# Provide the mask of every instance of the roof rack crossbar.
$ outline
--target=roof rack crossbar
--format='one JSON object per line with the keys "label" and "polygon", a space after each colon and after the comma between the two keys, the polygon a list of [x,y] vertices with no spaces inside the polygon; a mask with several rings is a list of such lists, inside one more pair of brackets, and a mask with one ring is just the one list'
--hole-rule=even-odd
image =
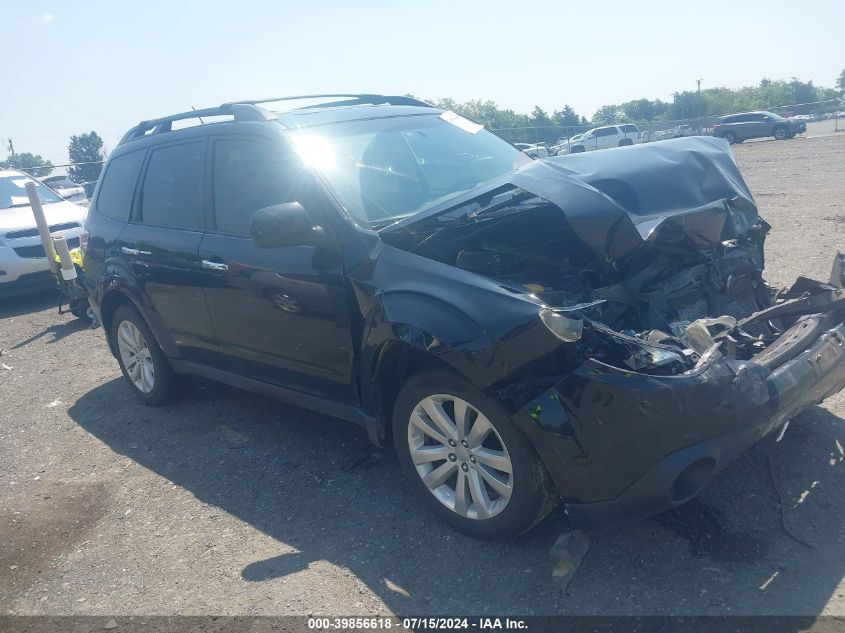
{"label": "roof rack crossbar", "polygon": [[142,137],[152,130],[152,134],[162,133],[172,131],[172,122],[195,118],[232,115],[236,121],[267,121],[275,118],[270,112],[253,104],[245,103],[232,103],[219,106],[183,112],[159,118],[142,121],[126,133],[119,142],[117,146]]}
{"label": "roof rack crossbar", "polygon": [[233,102],[231,104],[246,104],[253,105],[274,102],[313,99],[346,97],[350,100],[310,106],[314,108],[325,107],[335,107],[342,105],[368,104],[375,105],[383,104],[398,105],[406,105],[422,107],[434,107],[430,104],[412,97],[395,95],[384,95],[368,93],[330,93],[326,94],[315,94],[291,96],[254,100],[248,100]]}

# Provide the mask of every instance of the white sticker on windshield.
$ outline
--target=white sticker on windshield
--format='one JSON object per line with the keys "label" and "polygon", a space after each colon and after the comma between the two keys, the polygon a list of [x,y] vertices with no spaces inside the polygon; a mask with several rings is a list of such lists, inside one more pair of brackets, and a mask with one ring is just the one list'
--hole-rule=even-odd
{"label": "white sticker on windshield", "polygon": [[459,128],[472,134],[477,134],[484,126],[471,121],[452,111],[446,111],[441,114],[440,118],[447,122],[452,124]]}

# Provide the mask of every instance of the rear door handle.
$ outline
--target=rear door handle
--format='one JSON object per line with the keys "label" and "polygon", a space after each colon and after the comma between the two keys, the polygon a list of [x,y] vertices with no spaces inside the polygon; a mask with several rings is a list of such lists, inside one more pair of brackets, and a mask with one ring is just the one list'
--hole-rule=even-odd
{"label": "rear door handle", "polygon": [[227,264],[220,262],[211,261],[207,260],[201,260],[202,268],[210,270],[219,271],[228,271],[229,268]]}
{"label": "rear door handle", "polygon": [[141,250],[123,246],[125,247],[121,247],[121,252],[126,255],[138,256],[139,255],[151,255],[150,251]]}

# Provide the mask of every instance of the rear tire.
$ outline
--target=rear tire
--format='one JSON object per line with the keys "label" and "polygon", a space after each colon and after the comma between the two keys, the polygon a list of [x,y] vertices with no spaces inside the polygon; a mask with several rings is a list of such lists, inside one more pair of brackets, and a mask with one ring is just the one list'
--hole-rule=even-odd
{"label": "rear tire", "polygon": [[630,139],[623,139],[619,141],[618,146],[620,147],[629,146],[633,145],[633,141]]}
{"label": "rear tire", "polygon": [[722,133],[722,138],[732,145],[739,142],[737,135],[733,132],[729,132]]}
{"label": "rear tire", "polygon": [[[419,495],[432,511],[453,528],[476,538],[507,538],[526,532],[543,519],[557,503],[558,497],[546,468],[527,438],[500,407],[458,375],[447,371],[433,370],[415,375],[407,382],[398,395],[394,411],[393,439],[402,469]],[[438,420],[427,412],[431,410],[440,416]]]}
{"label": "rear tire", "polygon": [[116,353],[121,370],[130,388],[138,399],[150,406],[158,406],[169,402],[185,390],[190,380],[189,376],[176,374],[165,357],[148,326],[138,311],[132,305],[124,304],[117,308],[112,320],[110,335],[112,346]]}
{"label": "rear tire", "polygon": [[79,300],[71,303],[70,310],[73,315],[78,318],[89,323],[92,323],[94,319],[94,314],[87,299],[83,300]]}

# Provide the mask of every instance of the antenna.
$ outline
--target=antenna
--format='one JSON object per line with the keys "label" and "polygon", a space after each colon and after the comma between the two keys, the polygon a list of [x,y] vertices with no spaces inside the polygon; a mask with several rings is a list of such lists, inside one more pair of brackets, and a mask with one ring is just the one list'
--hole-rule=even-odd
{"label": "antenna", "polygon": [[[202,126],[203,123],[204,124],[203,118],[199,116],[196,118],[198,118]],[[196,111],[196,108],[193,106],[190,107],[193,109],[191,110]]]}

